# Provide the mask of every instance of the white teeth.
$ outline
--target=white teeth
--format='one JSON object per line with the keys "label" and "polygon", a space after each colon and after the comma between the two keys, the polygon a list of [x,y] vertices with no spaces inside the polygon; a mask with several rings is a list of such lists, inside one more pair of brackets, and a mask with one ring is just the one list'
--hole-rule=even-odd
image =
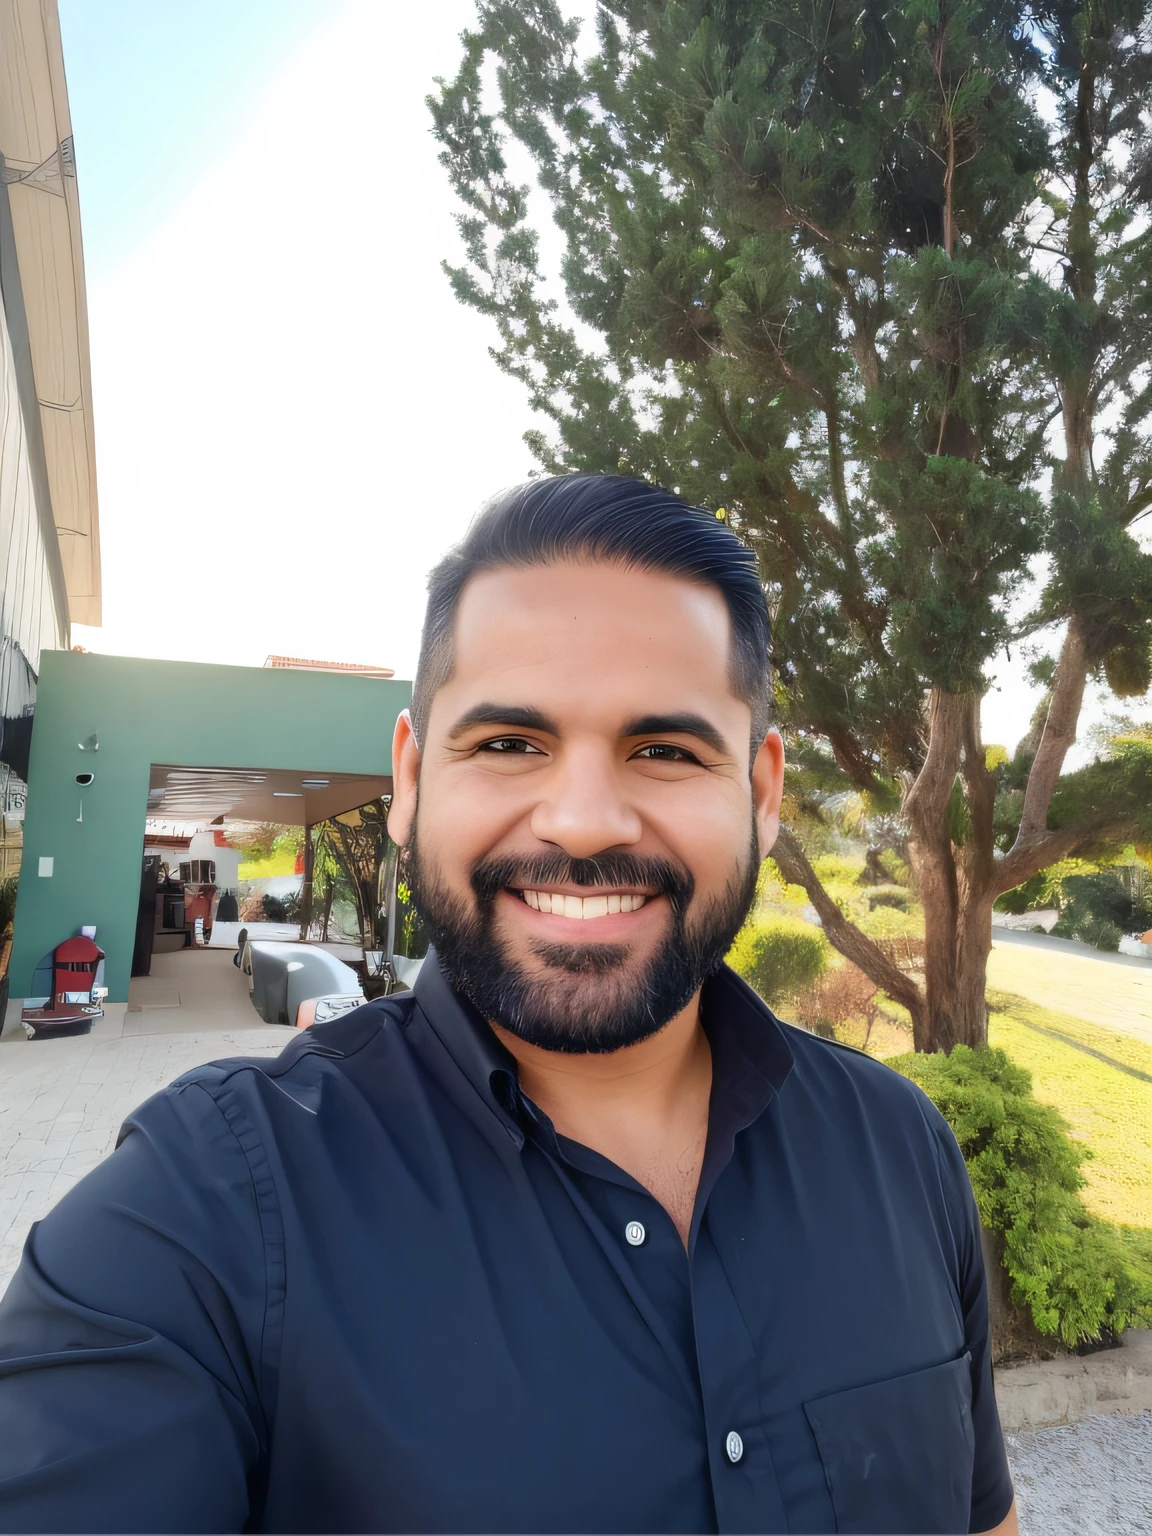
{"label": "white teeth", "polygon": [[629,913],[642,907],[648,899],[646,895],[632,894],[614,894],[606,896],[579,897],[544,891],[523,890],[522,894],[526,904],[534,910],[551,915],[561,915],[571,919],[589,920],[622,913]]}

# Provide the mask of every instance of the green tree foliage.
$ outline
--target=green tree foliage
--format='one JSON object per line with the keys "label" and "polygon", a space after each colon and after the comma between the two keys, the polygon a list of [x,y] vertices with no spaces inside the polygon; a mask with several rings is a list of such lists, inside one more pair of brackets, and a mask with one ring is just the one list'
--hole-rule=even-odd
{"label": "green tree foliage", "polygon": [[948,1057],[912,1055],[889,1059],[888,1065],[917,1081],[948,1120],[966,1159],[983,1226],[1004,1236],[1004,1264],[1012,1280],[1014,1301],[1028,1307],[1037,1329],[1070,1345],[1116,1335],[1131,1325],[1152,1323],[1152,1280],[1121,1232],[1087,1213],[1080,1198],[1082,1160],[1089,1154],[1071,1138],[1059,1112],[1033,1098],[1030,1075],[999,1050],[958,1047]]}
{"label": "green tree foliage", "polygon": [[[818,811],[827,795],[859,793],[878,815],[900,814],[928,931],[925,984],[898,972],[826,895],[795,833],[785,828],[775,855],[786,878],[805,887],[833,943],[911,1012],[918,1050],[982,1041],[989,915],[994,898],[1080,846],[1104,820],[1135,814],[1140,774],[1110,762],[1106,782],[1065,786],[1048,816],[1090,674],[1127,693],[1147,686],[1152,564],[1129,530],[1151,503],[1152,250],[1143,235],[1152,188],[1148,142],[1149,0],[1035,6],[959,0],[867,0],[847,10],[824,0],[601,0],[593,41],[550,0],[480,0],[458,74],[430,102],[443,162],[462,203],[463,264],[447,269],[459,298],[493,319],[496,363],[522,382],[545,427],[527,438],[545,469],[619,471],[657,480],[723,515],[758,554],[774,620],[773,662],[779,715],[800,755],[798,799]],[[1063,625],[1065,638],[1043,720],[1009,765],[990,768],[979,735],[979,704],[991,660],[1007,643]],[[559,232],[562,308],[546,275],[543,204]],[[1023,622],[1012,605],[1035,558],[1048,576]],[[1118,425],[1098,428],[1106,406]]]}

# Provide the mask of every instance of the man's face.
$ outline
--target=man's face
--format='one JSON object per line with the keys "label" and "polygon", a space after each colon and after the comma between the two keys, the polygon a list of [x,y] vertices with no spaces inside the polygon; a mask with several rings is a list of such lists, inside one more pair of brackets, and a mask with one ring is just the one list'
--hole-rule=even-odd
{"label": "man's face", "polygon": [[390,831],[408,850],[409,878],[448,977],[489,1019],[541,1047],[571,1051],[606,1051],[634,1043],[661,1028],[688,1003],[727,949],[751,902],[758,862],[776,836],[782,772],[779,738],[771,732],[749,770],[750,708],[730,691],[730,621],[720,592],[660,573],[629,571],[596,562],[482,572],[466,585],[456,616],[453,677],[437,691],[419,749],[404,716],[397,727]]}

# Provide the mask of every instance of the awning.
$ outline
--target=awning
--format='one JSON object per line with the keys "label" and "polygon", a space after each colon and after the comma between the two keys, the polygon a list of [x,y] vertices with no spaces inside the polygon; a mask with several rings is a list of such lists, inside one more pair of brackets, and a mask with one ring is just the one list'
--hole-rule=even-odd
{"label": "awning", "polygon": [[88,625],[101,624],[101,572],[87,316],[78,194],[56,0],[0,0],[0,152],[8,195],[53,517],[57,532],[71,621]]}

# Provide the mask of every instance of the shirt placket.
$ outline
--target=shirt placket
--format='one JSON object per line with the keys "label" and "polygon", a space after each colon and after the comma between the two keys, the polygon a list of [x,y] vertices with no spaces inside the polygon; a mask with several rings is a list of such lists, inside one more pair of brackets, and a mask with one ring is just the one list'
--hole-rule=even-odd
{"label": "shirt placket", "polygon": [[[708,1227],[707,1189],[700,1190],[705,1202],[694,1225],[688,1254],[669,1214],[649,1192],[606,1159],[573,1143],[559,1141],[549,1121],[533,1107],[528,1108],[536,1139],[554,1162],[633,1299],[672,1362],[700,1412],[717,1530],[724,1533],[787,1529],[787,1517],[764,1426],[760,1392],[760,1361]],[[732,1150],[729,1142],[706,1173],[712,1188],[724,1173]],[[673,1276],[682,1280],[686,1265],[687,1293],[668,1283]]]}
{"label": "shirt placket", "polygon": [[691,1303],[712,1490],[718,1531],[735,1533],[787,1529],[787,1517],[766,1434],[760,1395],[760,1364],[753,1341],[713,1241],[706,1212],[693,1241],[690,1263]]}

